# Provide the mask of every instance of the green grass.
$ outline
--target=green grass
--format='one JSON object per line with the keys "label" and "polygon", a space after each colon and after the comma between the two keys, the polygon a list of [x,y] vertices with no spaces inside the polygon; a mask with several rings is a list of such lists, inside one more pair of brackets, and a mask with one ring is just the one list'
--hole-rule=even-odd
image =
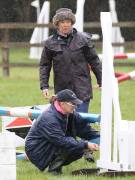
{"label": "green grass", "polygon": [[[10,78],[3,78],[2,73],[2,69],[0,69],[0,106],[12,106],[10,107],[19,106],[29,106],[48,103],[48,101],[43,98],[40,91],[39,86],[39,75],[38,68],[10,68]],[[84,176],[72,176],[71,173],[74,170],[85,168],[89,168],[96,167],[96,164],[88,163],[82,159],[75,162],[70,165],[63,168],[63,175],[59,176],[55,176],[51,175],[46,172],[42,173],[28,161],[21,161],[17,160],[17,180],[59,180],[57,179],[64,180],[70,180],[68,179],[77,180],[84,180],[88,179],[95,180],[107,180],[112,178],[106,177],[99,177],[92,175],[90,177]],[[135,81],[129,80],[131,81],[126,81],[119,84],[120,96],[120,102],[122,113],[122,118],[124,119],[135,120],[134,101],[135,103]],[[94,92],[94,98],[91,102],[91,105],[89,111],[92,113],[100,113],[100,100],[101,92],[97,89],[93,88]],[[24,63],[28,61],[28,50],[21,50],[17,51],[13,50],[13,54],[10,55],[12,62],[17,62],[22,59]],[[130,67],[116,67],[115,69],[120,72],[129,72],[135,69],[134,65]],[[122,177],[114,178],[119,180],[122,179],[127,180],[125,179],[131,180],[135,179],[135,175],[134,177]],[[95,77],[92,74],[93,86],[96,85]],[[51,75],[50,85],[53,86],[52,77]],[[98,153],[95,155],[97,160],[99,157]],[[50,94],[53,94],[53,90],[51,87]]]}
{"label": "green grass", "polygon": [[37,104],[44,103],[43,100],[42,96],[41,98],[41,93],[39,87],[38,69],[32,68],[11,68],[10,71],[10,77],[8,78],[4,78],[0,77],[1,84],[0,89],[1,94],[0,99],[1,104],[5,106],[21,106]]}
{"label": "green grass", "polygon": [[[29,59],[29,49],[25,48],[23,48],[15,49],[17,48],[13,48],[9,50],[9,62],[12,63],[29,63],[27,64],[31,63],[38,64],[38,61],[35,59]],[[0,50],[0,64],[2,61],[2,55],[1,57],[2,53],[1,48]]]}

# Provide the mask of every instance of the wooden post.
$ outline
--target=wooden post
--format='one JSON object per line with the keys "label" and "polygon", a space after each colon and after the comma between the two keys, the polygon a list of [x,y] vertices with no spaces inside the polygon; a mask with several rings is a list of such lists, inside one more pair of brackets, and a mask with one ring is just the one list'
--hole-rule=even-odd
{"label": "wooden post", "polygon": [[3,66],[2,64],[3,68],[3,76],[5,77],[9,77],[10,72],[9,71],[9,49],[10,48],[4,47],[2,49],[2,60]]}
{"label": "wooden post", "polygon": [[9,48],[7,44],[9,40],[9,37],[8,30],[6,30],[5,29],[3,38],[4,46],[2,48],[2,60],[3,66],[2,64],[3,70],[3,76],[5,77],[9,77],[10,74],[9,69]]}

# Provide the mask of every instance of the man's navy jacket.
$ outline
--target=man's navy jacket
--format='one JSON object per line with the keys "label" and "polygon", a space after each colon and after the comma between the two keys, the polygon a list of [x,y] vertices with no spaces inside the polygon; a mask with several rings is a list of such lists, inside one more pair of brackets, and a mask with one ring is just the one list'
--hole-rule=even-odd
{"label": "man's navy jacket", "polygon": [[98,134],[98,132],[90,127],[84,120],[82,120],[80,115],[76,112],[68,116],[62,114],[55,109],[54,105],[51,105],[47,110],[42,113],[39,117],[33,124],[26,138],[25,145],[25,150],[28,157],[30,161],[34,164],[42,171],[47,167],[52,160],[54,153],[61,149],[67,152],[68,153],[74,153],[74,154],[83,152],[83,150],[87,148],[87,142],[84,140],[77,140],[76,137],[80,137],[87,140],[87,139],[91,139],[94,135]]}

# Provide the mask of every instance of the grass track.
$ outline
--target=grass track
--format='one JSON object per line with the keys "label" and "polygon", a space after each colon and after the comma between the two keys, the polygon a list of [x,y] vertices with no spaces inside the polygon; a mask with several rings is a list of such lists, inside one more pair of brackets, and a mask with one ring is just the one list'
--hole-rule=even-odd
{"label": "grass track", "polygon": [[[0,68],[0,106],[26,106],[31,105],[48,103],[48,101],[43,99],[39,87],[39,81],[38,68],[11,68],[10,73],[10,78],[2,78],[2,71]],[[92,164],[85,161],[81,159],[64,168],[63,171],[64,172],[62,176],[54,176],[47,173],[42,173],[35,168],[30,162],[26,161],[17,161],[17,180],[70,180],[68,179],[77,180],[84,180],[88,179],[93,180],[104,180],[113,179],[108,177],[104,177],[90,176],[91,177],[83,176],[71,176],[71,171],[82,168],[89,168],[96,167],[96,164]],[[119,85],[120,95],[120,102],[122,113],[123,119],[135,120],[135,85],[135,81],[130,80],[124,82]],[[89,111],[93,113],[100,113],[100,98],[101,92],[97,89],[94,88],[94,100],[91,101],[91,105]],[[116,67],[115,69],[120,72],[129,72],[135,70],[134,66],[130,67]],[[13,63],[15,58],[19,59],[19,57],[26,58],[24,54],[23,56],[24,51],[16,53],[11,54],[11,59]],[[119,180],[121,179],[126,180],[126,179],[130,180],[134,180],[135,176],[133,177],[124,177],[112,178]],[[93,86],[96,84],[94,76],[92,74]],[[50,85],[53,86],[52,76],[51,75]],[[99,153],[95,154],[97,160],[99,155]],[[50,94],[53,94],[53,90],[51,87]]]}

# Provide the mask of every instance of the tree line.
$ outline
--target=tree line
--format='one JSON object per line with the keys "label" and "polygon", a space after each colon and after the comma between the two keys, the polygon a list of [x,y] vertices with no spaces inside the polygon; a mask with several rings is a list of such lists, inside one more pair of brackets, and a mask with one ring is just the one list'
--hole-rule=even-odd
{"label": "tree line", "polygon": [[[30,5],[33,0],[1,0],[0,3],[0,9],[1,7],[0,14],[0,23],[5,22],[36,22],[36,9]],[[85,11],[84,18],[85,22],[96,21],[100,21],[100,12],[103,11],[109,11],[109,7],[108,0],[86,0],[85,3]],[[134,11],[135,7],[135,0],[116,0],[116,8],[118,16],[119,21],[134,21],[135,19],[135,15]],[[76,0],[49,0],[51,4],[50,21],[51,21],[53,16],[58,8],[64,7],[71,8],[75,14],[76,10]],[[28,40],[31,33],[31,30],[17,30],[15,31],[11,32],[13,40],[19,39]],[[134,29],[130,29],[122,28],[122,33],[123,35],[127,40],[131,40],[135,39],[135,36]],[[45,0],[40,0],[40,6],[41,8]],[[94,33],[95,33],[100,30],[94,29],[93,28]],[[85,29],[85,31],[90,31],[86,29]]]}

